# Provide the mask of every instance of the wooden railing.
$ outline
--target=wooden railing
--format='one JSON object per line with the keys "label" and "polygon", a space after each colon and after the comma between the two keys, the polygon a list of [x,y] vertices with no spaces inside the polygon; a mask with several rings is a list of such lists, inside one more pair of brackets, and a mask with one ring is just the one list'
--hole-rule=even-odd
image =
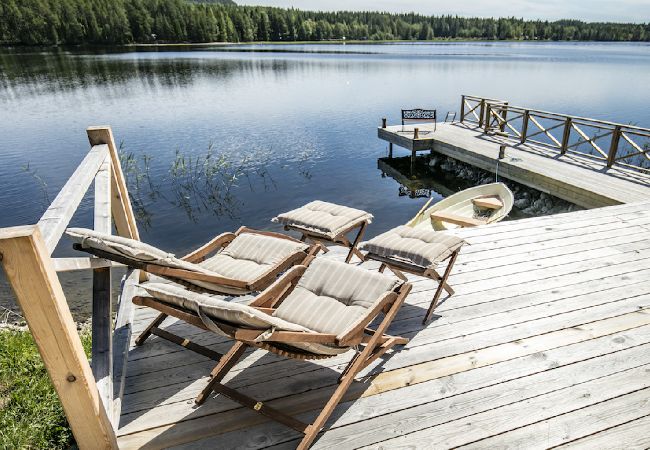
{"label": "wooden railing", "polygon": [[609,169],[616,164],[643,171],[650,171],[650,129],[606,121],[513,106],[504,101],[466,95],[462,95],[460,121],[466,123],[473,123],[483,128],[484,132],[497,134],[517,141],[520,145],[528,142],[540,145],[558,151],[561,155],[576,154],[603,161]]}
{"label": "wooden railing", "polygon": [[[51,258],[52,254],[89,187],[94,181],[94,229],[111,234],[113,227],[118,235],[139,239],[139,235],[111,130],[107,127],[91,127],[86,131],[92,148],[36,225],[29,225],[0,229],[0,259],[61,402],[79,449],[117,448],[116,429],[119,418],[125,375],[125,363],[130,339],[133,308],[130,298],[139,275],[136,271],[126,272],[116,320],[113,325],[111,305],[111,270],[115,263],[91,257],[77,258]],[[93,269],[92,312],[92,367],[86,356],[57,274],[62,271]]]}

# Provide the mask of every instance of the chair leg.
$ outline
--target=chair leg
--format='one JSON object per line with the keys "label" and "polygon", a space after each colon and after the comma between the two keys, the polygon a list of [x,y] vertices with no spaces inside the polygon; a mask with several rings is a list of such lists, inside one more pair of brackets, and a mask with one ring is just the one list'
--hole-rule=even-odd
{"label": "chair leg", "polygon": [[345,263],[349,263],[353,255],[356,253],[360,258],[363,263],[364,259],[361,253],[357,250],[357,246],[361,240],[365,232],[367,226],[367,222],[365,220],[361,225],[358,233],[355,239],[350,248],[350,250],[346,258]]}
{"label": "chair leg", "polygon": [[401,279],[403,281],[408,282],[408,279],[404,273],[400,270],[393,266],[390,266],[389,264],[388,268],[392,271],[394,275]]}
{"label": "chair leg", "polygon": [[390,309],[361,353],[351,360],[340,383],[315,421],[306,428],[304,437],[296,449],[300,450],[304,450],[308,449],[348,389],[354,378],[363,367],[367,360],[371,357],[384,333],[396,315],[409,292],[411,288],[409,284],[405,286],[409,286],[402,291]]}
{"label": "chair leg", "polygon": [[153,328],[151,334],[152,334],[199,354],[207,357],[218,362],[223,355],[223,354],[217,352],[197,343],[159,328]]}
{"label": "chair leg", "polygon": [[[447,280],[451,272],[456,259],[459,253],[459,250],[456,250],[451,256],[449,262],[445,271],[442,277],[440,277],[439,283],[434,296],[425,316],[422,323],[425,324],[428,322],[433,312],[437,305],[443,289],[444,289],[447,284]],[[453,295],[453,290],[451,290],[450,295]]]}
{"label": "chair leg", "polygon": [[158,326],[169,316],[165,313],[161,313],[150,323],[135,341],[136,346],[141,346]]}
{"label": "chair leg", "polygon": [[214,386],[222,380],[228,372],[239,360],[248,346],[242,342],[238,341],[233,346],[219,361],[219,362],[211,372],[211,378],[208,383],[195,399],[195,403],[199,405],[203,404],[213,390]]}
{"label": "chair leg", "polygon": [[442,283],[444,290],[448,292],[449,295],[453,295],[455,292],[453,288],[445,281],[443,283],[443,276],[442,276],[434,269],[428,269],[423,276],[427,276],[438,282]]}

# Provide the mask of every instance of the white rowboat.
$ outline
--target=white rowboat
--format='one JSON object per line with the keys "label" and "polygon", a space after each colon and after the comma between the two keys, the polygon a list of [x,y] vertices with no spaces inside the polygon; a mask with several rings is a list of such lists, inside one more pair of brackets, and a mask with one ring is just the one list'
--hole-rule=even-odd
{"label": "white rowboat", "polygon": [[415,228],[423,228],[432,229],[437,231],[451,229],[459,227],[476,226],[497,222],[506,217],[513,207],[514,197],[509,188],[504,183],[491,183],[470,188],[452,195],[431,206],[432,198],[427,202],[414,218],[405,225]]}

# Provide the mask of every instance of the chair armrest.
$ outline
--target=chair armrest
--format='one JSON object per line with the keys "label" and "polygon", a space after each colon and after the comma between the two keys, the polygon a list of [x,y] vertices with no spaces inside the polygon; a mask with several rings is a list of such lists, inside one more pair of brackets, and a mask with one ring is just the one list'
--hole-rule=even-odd
{"label": "chair armrest", "polygon": [[342,346],[348,346],[355,345],[361,342],[365,327],[371,323],[386,306],[394,303],[398,297],[398,295],[395,291],[385,293],[380,300],[371,311],[351,326],[341,334],[339,335],[338,344]]}
{"label": "chair armrest", "polygon": [[236,238],[236,234],[229,232],[223,233],[217,236],[210,241],[199,248],[181,258],[186,261],[194,263],[202,261],[209,254],[222,247]]}
{"label": "chair armrest", "polygon": [[277,302],[292,286],[296,284],[298,280],[303,274],[308,267],[301,265],[295,265],[280,277],[257,296],[248,306],[259,307],[273,308]]}
{"label": "chair armrest", "polygon": [[208,274],[181,269],[158,266],[159,265],[148,264],[143,270],[149,273],[166,277],[186,281],[191,280],[211,283],[217,285],[228,286],[243,289],[248,289],[248,284],[243,281],[226,278],[215,275]]}
{"label": "chair armrest", "polygon": [[286,240],[297,243],[303,243],[303,242],[291,236],[284,234],[272,231],[267,231],[257,230],[243,226],[238,229],[235,235],[239,235],[245,233],[255,234],[272,237]]}

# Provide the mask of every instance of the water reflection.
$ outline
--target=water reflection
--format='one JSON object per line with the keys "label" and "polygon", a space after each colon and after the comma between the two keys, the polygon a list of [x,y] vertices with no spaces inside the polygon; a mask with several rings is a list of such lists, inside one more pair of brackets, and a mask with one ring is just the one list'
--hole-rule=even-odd
{"label": "water reflection", "polygon": [[510,213],[504,220],[509,220],[527,217],[562,213],[582,208],[568,202],[522,185],[507,179],[497,179],[495,174],[483,170],[440,155],[420,155],[413,160],[410,156],[394,158],[378,158],[377,164],[382,176],[392,178],[398,183],[397,196],[407,196],[412,199],[433,197],[435,202],[460,191],[474,186],[491,183],[498,181],[505,183],[513,192],[515,199],[515,205]]}
{"label": "water reflection", "polygon": [[470,181],[461,179],[443,171],[438,170],[435,165],[430,165],[431,159],[430,155],[420,155],[413,159],[409,156],[390,158],[386,157],[377,159],[377,166],[383,177],[389,176],[399,183],[397,190],[398,196],[407,196],[411,198],[425,198],[434,197],[439,200],[472,185]]}

